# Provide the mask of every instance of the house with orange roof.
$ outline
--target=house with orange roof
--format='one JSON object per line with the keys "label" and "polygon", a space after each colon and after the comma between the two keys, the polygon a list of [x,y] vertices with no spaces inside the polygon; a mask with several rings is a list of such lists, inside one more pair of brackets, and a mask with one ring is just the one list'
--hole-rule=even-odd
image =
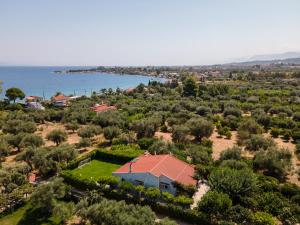
{"label": "house with orange roof", "polygon": [[119,177],[123,180],[129,181],[135,185],[143,185],[146,187],[154,187],[158,188],[162,191],[171,193],[175,195],[176,193],[176,187],[175,183],[177,183],[189,186],[197,186],[197,180],[193,177],[195,170],[193,166],[185,162],[180,160],[173,156],[168,154],[162,155],[152,155],[148,154],[139,157],[127,163],[115,171],[114,170],[113,175]]}
{"label": "house with orange roof", "polygon": [[60,93],[56,95],[51,98],[51,101],[54,106],[67,106],[69,99],[69,97],[61,93]]}
{"label": "house with orange roof", "polygon": [[117,109],[116,106],[110,106],[106,104],[102,103],[103,104],[95,104],[92,108],[91,106],[92,111],[97,112],[95,113],[99,113],[105,111],[111,110],[115,110]]}

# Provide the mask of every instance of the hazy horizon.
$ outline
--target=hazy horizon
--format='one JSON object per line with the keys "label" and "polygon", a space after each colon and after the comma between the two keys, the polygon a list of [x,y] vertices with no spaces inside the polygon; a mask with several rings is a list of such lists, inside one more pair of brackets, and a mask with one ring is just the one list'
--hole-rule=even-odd
{"label": "hazy horizon", "polygon": [[125,1],[119,0],[103,1],[57,0],[47,1],[29,0],[20,2],[16,0],[0,0],[0,27],[2,28],[0,46],[0,65],[39,66],[95,66],[99,65],[112,66],[185,65],[198,65],[217,64],[231,62],[249,58],[255,55],[278,54],[288,52],[300,52],[300,2],[296,0],[255,0],[249,1],[225,0],[221,2],[216,0],[189,0],[185,1],[173,0],[129,0]]}

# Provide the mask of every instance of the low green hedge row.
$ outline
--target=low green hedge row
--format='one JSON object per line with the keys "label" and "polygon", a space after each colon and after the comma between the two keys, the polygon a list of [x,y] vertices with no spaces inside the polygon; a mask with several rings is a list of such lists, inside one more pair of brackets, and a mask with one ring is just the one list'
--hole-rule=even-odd
{"label": "low green hedge row", "polygon": [[136,145],[113,145],[110,150],[104,149],[99,149],[89,153],[72,161],[66,166],[62,169],[74,169],[78,167],[79,163],[86,159],[91,158],[91,160],[95,159],[99,160],[113,163],[118,164],[124,164],[139,156],[143,154],[143,151]]}
{"label": "low green hedge row", "polygon": [[95,152],[94,159],[97,159],[102,161],[106,161],[117,164],[124,164],[143,154],[143,151],[139,149],[140,148],[135,145],[114,145],[116,146],[112,146],[110,150],[105,149],[101,149]]}

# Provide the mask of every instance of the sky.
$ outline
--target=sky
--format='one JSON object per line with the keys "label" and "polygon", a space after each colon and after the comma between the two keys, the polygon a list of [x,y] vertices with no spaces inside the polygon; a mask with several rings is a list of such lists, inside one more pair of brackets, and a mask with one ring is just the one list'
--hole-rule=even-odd
{"label": "sky", "polygon": [[300,0],[294,0],[42,0],[0,0],[0,65],[87,66],[101,65],[106,66],[184,65],[198,65],[222,63],[242,59],[259,54],[268,54],[292,51],[300,51]]}

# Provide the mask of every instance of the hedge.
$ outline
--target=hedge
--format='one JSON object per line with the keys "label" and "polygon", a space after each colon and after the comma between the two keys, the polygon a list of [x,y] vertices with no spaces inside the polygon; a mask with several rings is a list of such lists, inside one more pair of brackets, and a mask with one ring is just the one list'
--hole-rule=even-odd
{"label": "hedge", "polygon": [[101,149],[95,152],[94,159],[99,159],[97,160],[105,161],[117,164],[124,164],[143,154],[143,151],[133,145],[115,145],[117,146],[112,146],[111,150],[103,149]]}
{"label": "hedge", "polygon": [[77,168],[80,162],[88,158],[104,161],[113,163],[118,164],[124,164],[143,154],[143,151],[139,149],[140,148],[135,145],[114,145],[116,146],[112,146],[111,150],[103,149],[101,149],[95,150],[87,154],[72,161],[62,169],[73,169]]}

